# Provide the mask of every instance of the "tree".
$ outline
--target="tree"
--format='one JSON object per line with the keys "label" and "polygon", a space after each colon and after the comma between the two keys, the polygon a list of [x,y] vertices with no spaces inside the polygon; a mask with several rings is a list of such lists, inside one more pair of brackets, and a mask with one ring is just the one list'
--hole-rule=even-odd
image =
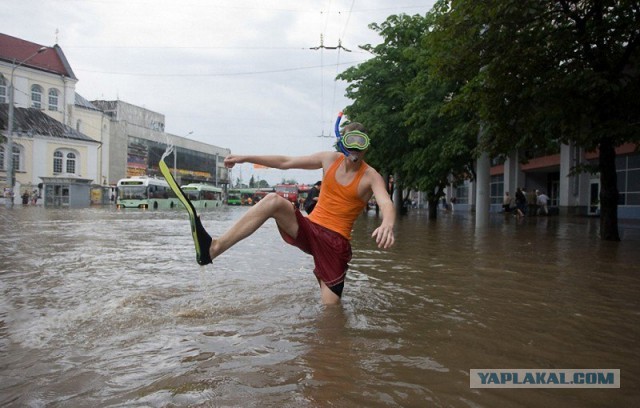
{"label": "tree", "polygon": [[337,77],[350,82],[346,94],[355,102],[344,110],[351,117],[366,124],[373,141],[367,160],[384,174],[394,175],[398,189],[412,188],[427,191],[431,218],[436,218],[438,201],[450,180],[451,174],[463,174],[471,160],[471,150],[474,144],[462,139],[467,134],[460,131],[459,117],[455,115],[444,116],[443,111],[453,85],[434,80],[426,68],[428,51],[422,45],[431,28],[431,17],[394,15],[380,25],[370,24],[371,28],[379,32],[382,38],[382,43],[374,47],[367,45],[360,47],[374,54],[373,58],[355,67],[350,68]]}
{"label": "tree", "polygon": [[[417,74],[406,89],[410,98],[405,108],[406,122],[409,127],[409,141],[413,148],[405,166],[419,189],[427,191],[430,213],[430,218],[436,218],[438,202],[446,186],[461,184],[465,179],[473,179],[473,152],[476,145],[476,128],[468,125],[473,122],[474,113],[463,110],[449,109],[451,96],[459,87],[456,83],[443,81],[432,74],[430,65],[431,49],[425,46],[431,30],[427,30],[421,39],[420,46],[409,50],[413,55]],[[433,24],[434,14],[428,14],[425,19],[426,24],[431,28]]]}
{"label": "tree", "polygon": [[259,180],[257,184],[257,188],[268,188],[270,187],[268,182],[265,180]]}
{"label": "tree", "polygon": [[252,175],[249,182],[249,188],[256,188],[256,183],[253,175]]}
{"label": "tree", "polygon": [[572,143],[589,151],[598,150],[601,185],[601,238],[605,240],[619,240],[617,213],[618,194],[615,163],[615,147],[627,142],[638,143],[640,139],[639,123],[640,109],[640,47],[640,0],[559,0],[544,2],[512,0],[491,0],[480,2],[469,0],[440,0],[433,9],[435,20],[433,33],[429,37],[428,45],[432,51],[431,64],[434,73],[444,80],[461,84],[460,90],[453,97],[452,104],[467,110],[474,109],[486,132],[478,148],[494,155],[506,154],[513,149],[543,150],[555,143]]}
{"label": "tree", "polygon": [[[345,71],[337,77],[348,82],[346,95],[355,102],[344,109],[349,118],[365,124],[368,132],[372,139],[372,144],[368,154],[367,161],[387,177],[388,183],[393,176],[397,189],[402,191],[404,187],[409,185],[404,168],[404,159],[410,152],[408,141],[408,131],[405,125],[404,107],[406,103],[406,85],[415,75],[412,64],[403,57],[402,53],[405,47],[417,44],[424,29],[421,16],[391,16],[380,25],[374,23],[368,26],[382,36],[382,43],[374,47],[368,44],[359,47],[373,54],[374,58]],[[401,209],[401,203],[396,203],[396,208]]]}

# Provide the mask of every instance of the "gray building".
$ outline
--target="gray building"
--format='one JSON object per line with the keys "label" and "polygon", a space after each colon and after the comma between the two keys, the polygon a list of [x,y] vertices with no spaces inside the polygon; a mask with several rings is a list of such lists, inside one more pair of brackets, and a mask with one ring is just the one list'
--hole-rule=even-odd
{"label": "gray building", "polygon": [[115,185],[121,178],[145,175],[150,176],[159,175],[158,163],[167,146],[172,144],[176,153],[169,156],[167,162],[171,168],[176,164],[176,178],[179,184],[185,184],[193,182],[201,182],[221,186],[229,185],[229,174],[223,163],[224,158],[230,154],[230,150],[212,145],[192,140],[185,137],[165,133],[165,118],[162,114],[121,101],[111,101],[97,100],[90,103],[104,113],[110,122],[108,138],[108,184]]}

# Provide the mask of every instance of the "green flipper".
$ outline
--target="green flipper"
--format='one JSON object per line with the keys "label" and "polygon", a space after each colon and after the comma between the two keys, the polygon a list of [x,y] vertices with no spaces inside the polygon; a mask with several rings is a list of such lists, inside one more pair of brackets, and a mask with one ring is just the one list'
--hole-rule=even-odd
{"label": "green flipper", "polygon": [[176,196],[183,204],[188,212],[192,234],[195,246],[197,263],[201,265],[205,265],[213,262],[212,261],[209,252],[212,240],[202,225],[196,210],[190,201],[185,195],[173,177],[170,170],[166,164],[163,156],[159,162],[160,171]]}

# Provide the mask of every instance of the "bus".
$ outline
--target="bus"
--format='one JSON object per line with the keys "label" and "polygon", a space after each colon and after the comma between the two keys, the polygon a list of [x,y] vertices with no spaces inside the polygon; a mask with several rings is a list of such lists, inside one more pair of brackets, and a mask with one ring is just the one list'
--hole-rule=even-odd
{"label": "bus", "polygon": [[228,190],[227,199],[227,204],[230,205],[241,205],[242,199],[241,195],[241,191],[238,189],[230,189]]}
{"label": "bus", "polygon": [[192,183],[187,185],[181,186],[182,191],[191,202],[196,209],[213,208],[222,206],[222,189],[209,184],[197,183]]}
{"label": "bus", "polygon": [[275,192],[279,195],[288,200],[297,206],[298,196],[298,192],[299,192],[297,184],[277,184],[275,187]]}
{"label": "bus", "polygon": [[153,178],[146,176],[133,176],[118,181],[117,186],[117,208],[169,209],[181,204],[165,180],[160,178]]}
{"label": "bus", "polygon": [[239,189],[235,188],[236,189],[229,189],[227,197],[227,205],[254,205],[254,196],[256,189],[247,188],[243,188]]}

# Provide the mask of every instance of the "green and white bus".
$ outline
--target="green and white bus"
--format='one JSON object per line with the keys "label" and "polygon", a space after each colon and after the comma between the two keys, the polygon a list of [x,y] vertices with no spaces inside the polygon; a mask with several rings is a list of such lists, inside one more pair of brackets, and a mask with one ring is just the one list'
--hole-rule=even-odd
{"label": "green and white bus", "polygon": [[181,186],[181,188],[185,195],[191,202],[196,209],[216,208],[222,206],[223,202],[222,197],[222,189],[211,185],[200,183],[192,183],[187,185]]}
{"label": "green and white bus", "polygon": [[146,176],[135,176],[119,180],[117,184],[117,208],[167,209],[174,208],[181,204],[165,180],[158,178],[153,178]]}

